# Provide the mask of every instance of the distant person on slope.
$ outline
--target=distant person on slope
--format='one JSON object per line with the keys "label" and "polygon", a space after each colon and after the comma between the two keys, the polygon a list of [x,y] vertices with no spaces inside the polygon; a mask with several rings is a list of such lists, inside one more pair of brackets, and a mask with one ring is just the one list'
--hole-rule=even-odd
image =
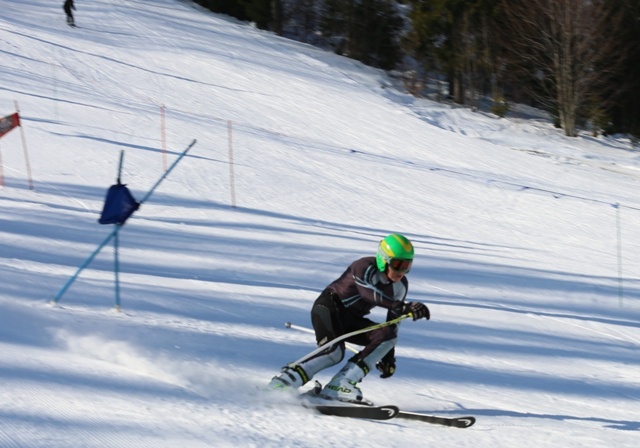
{"label": "distant person on slope", "polygon": [[[387,322],[410,312],[414,321],[422,318],[429,319],[431,314],[425,304],[418,302],[405,302],[408,286],[406,275],[410,270],[414,256],[413,244],[401,234],[391,234],[380,241],[376,256],[361,258],[351,263],[340,277],[328,285],[315,301],[311,310],[311,319],[315,332],[318,346],[323,345],[337,337],[375,325],[373,321],[365,317],[376,305],[387,309]],[[357,385],[374,367],[381,372],[380,378],[388,378],[395,373],[395,347],[397,340],[398,324],[393,324],[347,338],[347,342],[363,346],[329,382],[320,392],[321,397],[343,401],[367,403]],[[273,377],[269,385],[270,389],[289,389],[298,388],[308,382],[320,371],[340,363],[345,356],[345,341],[343,340],[297,365],[286,365],[278,376]]]}
{"label": "distant person on slope", "polygon": [[72,10],[75,10],[74,0],[65,0],[63,7],[64,11],[65,11],[67,20],[67,24],[70,26],[75,27],[74,17],[73,14]]}

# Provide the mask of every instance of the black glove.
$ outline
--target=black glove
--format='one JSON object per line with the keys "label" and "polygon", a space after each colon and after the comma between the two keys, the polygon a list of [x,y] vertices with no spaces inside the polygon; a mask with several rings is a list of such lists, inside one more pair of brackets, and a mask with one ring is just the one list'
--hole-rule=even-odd
{"label": "black glove", "polygon": [[394,374],[396,367],[394,354],[393,350],[386,355],[376,364],[376,368],[381,372],[380,377],[384,379],[390,377]]}
{"label": "black glove", "polygon": [[430,317],[430,312],[427,306],[420,302],[411,302],[404,304],[403,314],[411,313],[412,317],[414,321],[424,318],[429,321]]}

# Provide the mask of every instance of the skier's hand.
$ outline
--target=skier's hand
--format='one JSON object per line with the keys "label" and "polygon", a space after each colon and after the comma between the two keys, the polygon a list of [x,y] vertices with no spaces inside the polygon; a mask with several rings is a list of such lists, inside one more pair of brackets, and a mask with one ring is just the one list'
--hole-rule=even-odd
{"label": "skier's hand", "polygon": [[411,313],[412,317],[414,321],[424,318],[424,319],[429,320],[430,318],[430,312],[427,306],[420,302],[410,302],[405,304],[404,309],[404,313]]}
{"label": "skier's hand", "polygon": [[394,373],[396,368],[395,362],[395,358],[391,357],[390,359],[386,360],[384,358],[376,364],[376,368],[381,372],[380,377],[384,379],[391,377]]}

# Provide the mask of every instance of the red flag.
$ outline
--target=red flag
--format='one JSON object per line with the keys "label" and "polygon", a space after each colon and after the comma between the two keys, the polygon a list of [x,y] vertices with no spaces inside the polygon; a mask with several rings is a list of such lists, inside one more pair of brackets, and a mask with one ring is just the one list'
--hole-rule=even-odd
{"label": "red flag", "polygon": [[0,118],[0,137],[3,136],[14,128],[20,126],[20,121],[18,112],[13,114],[5,117]]}

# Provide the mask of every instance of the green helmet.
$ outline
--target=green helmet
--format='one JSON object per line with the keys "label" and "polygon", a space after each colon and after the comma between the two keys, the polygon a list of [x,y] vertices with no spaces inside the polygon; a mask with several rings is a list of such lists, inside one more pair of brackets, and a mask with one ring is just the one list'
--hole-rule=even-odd
{"label": "green helmet", "polygon": [[376,257],[377,268],[382,272],[385,272],[387,265],[393,260],[398,260],[408,262],[403,264],[401,271],[408,272],[409,268],[414,256],[414,249],[412,244],[407,238],[400,234],[391,234],[380,241]]}

